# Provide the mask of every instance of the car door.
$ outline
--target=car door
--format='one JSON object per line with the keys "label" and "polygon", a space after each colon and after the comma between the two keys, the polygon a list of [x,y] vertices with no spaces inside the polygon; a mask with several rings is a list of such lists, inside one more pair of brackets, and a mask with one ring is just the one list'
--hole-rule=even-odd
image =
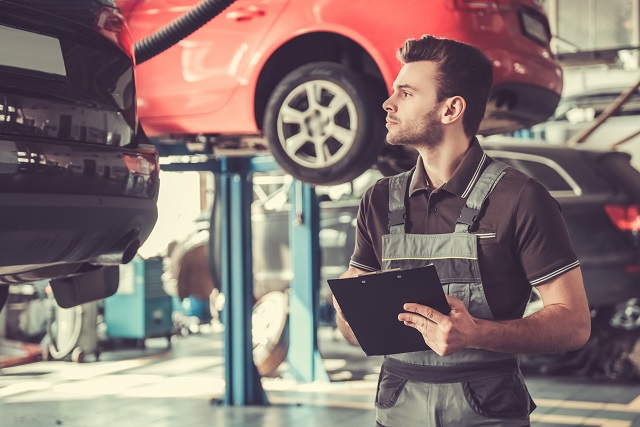
{"label": "car door", "polygon": [[[233,4],[204,26],[185,39],[161,54],[138,66],[137,74],[139,101],[138,106],[141,117],[156,117],[210,113],[222,108],[230,98],[237,85],[242,83],[239,78],[262,39],[290,0],[236,0]],[[130,28],[136,42],[190,9],[196,2],[192,0],[142,0],[129,15]]]}

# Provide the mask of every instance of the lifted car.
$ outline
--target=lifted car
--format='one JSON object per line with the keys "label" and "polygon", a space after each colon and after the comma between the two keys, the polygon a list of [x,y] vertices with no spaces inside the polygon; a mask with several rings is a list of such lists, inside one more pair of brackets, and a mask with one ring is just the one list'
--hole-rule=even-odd
{"label": "lifted car", "polygon": [[[231,7],[203,27],[156,58],[138,66],[140,118],[150,136],[168,143],[191,143],[219,155],[244,155],[269,149],[284,170],[300,180],[314,184],[335,184],[350,181],[378,161],[382,169],[395,158],[394,147],[385,146],[384,112],[381,107],[401,66],[395,52],[407,38],[428,34],[455,39],[475,45],[485,52],[494,64],[494,86],[489,106],[480,130],[483,135],[502,133],[531,126],[544,120],[552,114],[559,100],[562,87],[562,74],[549,49],[550,33],[548,22],[539,1],[529,0],[407,0],[400,3],[387,1],[297,0],[237,0]],[[117,0],[129,22],[135,40],[141,40],[192,7],[195,0]]]}
{"label": "lifted car", "polygon": [[0,310],[6,300],[9,285],[49,279],[58,304],[67,307],[108,296],[116,291],[118,283],[117,265],[130,261],[150,233],[157,219],[158,169],[157,151],[138,127],[132,41],[127,26],[112,0],[0,0],[0,32],[3,42],[0,48],[0,196]]}

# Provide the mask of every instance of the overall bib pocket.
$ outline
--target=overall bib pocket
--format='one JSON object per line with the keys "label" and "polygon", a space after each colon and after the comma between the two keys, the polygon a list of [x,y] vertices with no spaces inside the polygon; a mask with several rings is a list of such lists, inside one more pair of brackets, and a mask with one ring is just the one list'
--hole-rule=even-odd
{"label": "overall bib pocket", "polygon": [[387,409],[393,407],[396,403],[401,392],[408,380],[391,374],[382,369],[381,371],[376,394],[375,405],[381,409]]}
{"label": "overall bib pocket", "polygon": [[462,388],[465,399],[473,411],[485,417],[492,418],[519,418],[526,419],[529,414],[529,396],[525,385],[519,374],[513,373],[514,374],[503,375],[466,382],[462,382]]}

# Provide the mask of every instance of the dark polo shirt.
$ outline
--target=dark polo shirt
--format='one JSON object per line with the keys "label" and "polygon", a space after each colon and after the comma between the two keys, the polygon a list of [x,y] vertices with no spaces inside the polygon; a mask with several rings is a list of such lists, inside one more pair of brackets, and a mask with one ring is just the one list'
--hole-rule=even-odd
{"label": "dark polo shirt", "polygon": [[[559,204],[539,182],[512,168],[508,168],[486,201],[482,215],[474,232],[478,237],[478,258],[481,276],[489,306],[496,319],[521,318],[533,286],[539,285],[572,269],[579,265],[568,235]],[[487,156],[475,138],[461,163],[447,183],[432,192],[427,188],[427,175],[420,157],[410,184],[407,211],[406,232],[416,234],[434,234],[453,233],[456,221],[474,184],[492,159]],[[360,203],[357,225],[355,250],[349,265],[368,271],[380,270],[382,255],[382,236],[389,233],[388,225],[389,179],[384,177],[367,190]]]}

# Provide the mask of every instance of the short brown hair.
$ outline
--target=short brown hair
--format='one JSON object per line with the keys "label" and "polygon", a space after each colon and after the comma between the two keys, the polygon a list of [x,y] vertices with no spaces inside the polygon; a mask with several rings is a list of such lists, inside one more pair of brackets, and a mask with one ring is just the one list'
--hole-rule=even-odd
{"label": "short brown hair", "polygon": [[466,135],[472,137],[477,133],[485,112],[486,106],[491,92],[493,77],[493,69],[491,61],[477,48],[458,41],[442,38],[438,38],[428,35],[424,35],[419,39],[408,39],[397,53],[398,59],[404,64],[419,61],[436,61],[438,68],[436,80],[438,85],[436,94],[439,102],[449,97],[460,96],[465,99],[467,105],[463,118],[463,128]]}

